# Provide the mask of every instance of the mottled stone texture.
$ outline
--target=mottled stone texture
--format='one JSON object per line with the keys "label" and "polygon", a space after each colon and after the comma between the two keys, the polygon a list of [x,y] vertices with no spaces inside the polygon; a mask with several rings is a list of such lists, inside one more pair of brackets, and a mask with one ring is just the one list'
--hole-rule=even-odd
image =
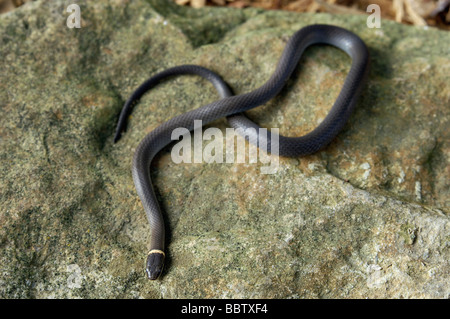
{"label": "mottled stone texture", "polygon": [[[0,297],[163,298],[449,298],[449,133],[450,77],[449,33],[382,21],[382,29],[367,29],[365,16],[295,14],[286,12],[208,8],[195,10],[160,1],[81,1],[82,29],[66,28],[66,1],[37,1],[0,16],[0,201]],[[292,159],[281,158],[277,174],[261,175],[261,164],[174,164],[168,146],[152,164],[152,174],[167,223],[167,268],[161,281],[151,282],[145,278],[144,267],[150,230],[132,181],[130,168],[133,151],[145,134],[167,119],[216,99],[218,94],[206,80],[188,76],[166,81],[144,97],[129,120],[128,131],[116,145],[112,143],[115,122],[124,101],[141,82],[160,69],[186,63],[199,64],[219,72],[237,94],[247,92],[264,83],[272,73],[288,37],[299,28],[316,22],[342,26],[359,34],[369,46],[372,62],[369,82],[348,125],[330,146],[313,156]],[[273,101],[247,113],[258,122],[292,136],[307,133],[326,115],[338,93],[351,61],[342,51],[326,46],[308,48],[287,88]],[[226,131],[225,119],[211,124]]]}

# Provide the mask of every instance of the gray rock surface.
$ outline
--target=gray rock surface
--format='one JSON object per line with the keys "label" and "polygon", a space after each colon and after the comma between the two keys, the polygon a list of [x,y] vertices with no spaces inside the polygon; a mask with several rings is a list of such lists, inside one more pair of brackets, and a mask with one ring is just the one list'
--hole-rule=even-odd
{"label": "gray rock surface", "polygon": [[[383,20],[381,29],[367,29],[365,16],[340,16],[210,8],[196,10],[161,1],[99,1],[81,2],[82,29],[67,29],[66,1],[37,1],[0,16],[0,213],[0,297],[8,298],[448,298],[450,293],[449,150],[450,61],[448,32],[407,26]],[[277,174],[261,175],[261,164],[174,164],[168,147],[153,162],[152,175],[165,215],[168,233],[167,268],[161,281],[148,282],[143,270],[150,230],[132,181],[130,167],[134,149],[146,133],[173,116],[215,100],[218,96],[210,84],[196,77],[181,77],[163,83],[143,98],[130,119],[127,133],[117,145],[112,143],[115,121],[125,100],[138,85],[154,73],[168,67],[186,63],[199,64],[219,72],[237,94],[247,92],[264,83],[272,72],[288,37],[299,28],[316,22],[339,25],[358,33],[369,46],[372,64],[370,80],[346,128],[331,145],[316,155],[295,159],[281,158]],[[343,82],[351,60],[343,53],[325,45],[307,49],[296,74],[281,95],[248,114],[258,122],[292,136],[307,133],[327,114]],[[210,126],[226,129],[226,120],[220,120]]]}

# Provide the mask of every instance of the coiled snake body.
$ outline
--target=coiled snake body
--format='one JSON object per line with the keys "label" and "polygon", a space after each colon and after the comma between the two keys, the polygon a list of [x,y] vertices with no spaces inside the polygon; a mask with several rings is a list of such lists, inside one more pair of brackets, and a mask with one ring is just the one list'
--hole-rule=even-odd
{"label": "coiled snake body", "polygon": [[[368,73],[369,55],[366,45],[358,36],[342,28],[328,25],[312,25],[303,28],[295,33],[288,41],[274,73],[264,85],[248,93],[233,96],[225,82],[215,73],[205,68],[194,65],[184,65],[171,68],[154,75],[140,86],[125,103],[119,118],[114,142],[118,141],[126,125],[126,121],[133,107],[142,96],[146,92],[166,77],[184,74],[198,75],[210,81],[216,88],[222,99],[170,119],[145,136],[135,151],[132,167],[132,174],[137,192],[141,200],[151,228],[150,251],[147,258],[146,271],[149,279],[157,279],[162,272],[164,261],[164,241],[165,237],[163,217],[155,195],[150,177],[150,164],[154,156],[164,147],[172,142],[170,133],[177,128],[186,128],[191,132],[194,128],[194,120],[202,120],[202,124],[205,125],[221,117],[226,117],[230,125],[239,131],[250,127],[257,128],[260,127],[241,113],[265,103],[279,93],[294,70],[304,50],[309,46],[315,44],[329,44],[346,52],[352,59],[351,67],[338,97],[326,118],[312,132],[300,137],[289,137],[279,136],[279,156],[299,156],[311,154],[326,146],[341,130],[352,112]],[[249,141],[257,145],[262,141],[257,129],[245,132],[256,132],[253,136],[245,136]],[[270,152],[270,133],[265,138]]]}

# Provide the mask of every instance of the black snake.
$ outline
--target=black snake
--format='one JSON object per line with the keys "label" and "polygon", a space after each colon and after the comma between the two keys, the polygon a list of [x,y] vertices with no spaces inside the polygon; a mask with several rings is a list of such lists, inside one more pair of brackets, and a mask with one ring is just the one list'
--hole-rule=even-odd
{"label": "black snake", "polygon": [[[274,73],[264,85],[248,93],[233,96],[225,82],[215,73],[205,68],[194,65],[184,65],[171,68],[154,75],[140,86],[125,103],[119,118],[114,143],[119,140],[133,106],[138,102],[142,95],[166,77],[184,74],[194,74],[205,78],[213,84],[222,98],[216,101],[168,120],[144,137],[135,151],[132,167],[132,174],[136,189],[148,218],[151,229],[150,251],[147,258],[146,272],[150,280],[157,279],[161,274],[164,263],[164,245],[165,237],[163,217],[155,195],[150,177],[150,164],[155,155],[164,147],[172,142],[170,133],[177,128],[185,128],[192,132],[194,128],[194,120],[201,120],[203,126],[221,117],[227,117],[229,124],[239,131],[250,127],[259,128],[259,126],[246,117],[243,112],[265,103],[279,93],[291,75],[304,51],[309,46],[315,44],[329,44],[346,52],[352,59],[351,67],[337,100],[324,120],[312,132],[300,137],[287,137],[279,136],[279,156],[299,156],[311,154],[326,146],[338,133],[343,127],[353,110],[368,73],[369,65],[369,54],[366,46],[360,38],[351,32],[339,27],[327,25],[312,25],[303,28],[295,33],[288,41]],[[257,145],[261,142],[258,130],[254,130],[255,135],[245,137],[252,143]],[[270,141],[270,135],[263,138]]]}

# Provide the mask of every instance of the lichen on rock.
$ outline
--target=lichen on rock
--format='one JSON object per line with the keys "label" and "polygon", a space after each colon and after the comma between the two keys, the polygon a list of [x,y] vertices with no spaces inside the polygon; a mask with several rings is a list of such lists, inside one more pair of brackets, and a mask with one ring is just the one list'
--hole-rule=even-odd
{"label": "lichen on rock", "polygon": [[[449,43],[449,34],[438,30],[406,26],[383,20],[381,29],[368,29],[364,16],[292,13],[273,11],[178,7],[166,1],[80,1],[82,22],[80,30],[66,27],[66,0],[32,2],[0,17],[0,157],[3,165],[0,170],[0,297],[5,298],[346,298],[449,298],[449,216],[449,55],[442,43]],[[160,281],[150,282],[145,278],[144,268],[150,229],[130,176],[133,151],[145,134],[170,118],[219,98],[209,82],[189,75],[166,81],[144,96],[130,118],[127,131],[117,145],[112,143],[115,124],[123,103],[140,83],[156,72],[171,66],[189,63],[208,67],[220,74],[238,95],[256,88],[269,78],[289,36],[301,27],[316,23],[335,24],[355,32],[367,43],[371,56],[371,73],[356,110],[339,136],[325,150],[305,158],[281,158],[277,174],[260,175],[260,164],[174,164],[167,147],[152,164],[152,175],[167,225],[167,267]],[[293,77],[279,96],[247,114],[264,127],[280,128],[280,133],[293,136],[308,133],[326,116],[344,81],[351,60],[342,52],[326,45],[307,49]],[[210,124],[225,131],[225,119]]]}

